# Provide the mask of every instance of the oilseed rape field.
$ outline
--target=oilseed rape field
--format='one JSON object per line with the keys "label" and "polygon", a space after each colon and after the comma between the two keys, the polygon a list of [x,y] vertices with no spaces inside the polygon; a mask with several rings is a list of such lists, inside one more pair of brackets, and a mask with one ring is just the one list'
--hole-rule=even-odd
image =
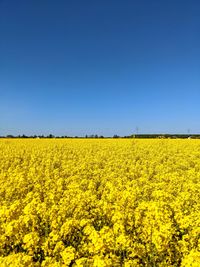
{"label": "oilseed rape field", "polygon": [[162,139],[38,139],[0,139],[0,266],[60,266],[87,267],[122,266],[126,267],[139,266],[171,266],[200,267],[200,140]]}

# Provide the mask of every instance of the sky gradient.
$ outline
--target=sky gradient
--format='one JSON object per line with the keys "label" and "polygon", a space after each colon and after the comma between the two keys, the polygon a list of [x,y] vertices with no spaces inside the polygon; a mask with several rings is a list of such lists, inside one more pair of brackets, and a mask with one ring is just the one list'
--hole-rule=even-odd
{"label": "sky gradient", "polygon": [[154,0],[127,0],[123,1],[113,0],[79,0],[59,1],[51,0],[46,1],[32,0],[0,0],[0,135],[13,134],[35,134],[76,135],[96,134],[110,136],[115,134],[122,135],[128,135],[136,132],[136,126],[140,133],[187,133],[188,129],[193,133],[200,133],[200,1],[188,0],[170,0],[166,1]]}

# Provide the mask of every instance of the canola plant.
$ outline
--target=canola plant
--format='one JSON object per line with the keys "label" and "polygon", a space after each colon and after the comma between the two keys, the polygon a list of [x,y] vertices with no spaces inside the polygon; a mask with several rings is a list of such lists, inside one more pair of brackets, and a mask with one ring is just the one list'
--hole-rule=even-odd
{"label": "canola plant", "polygon": [[87,267],[122,266],[126,267],[143,266],[171,266],[200,267],[200,140],[177,140],[93,139],[0,139],[0,266],[72,266]]}

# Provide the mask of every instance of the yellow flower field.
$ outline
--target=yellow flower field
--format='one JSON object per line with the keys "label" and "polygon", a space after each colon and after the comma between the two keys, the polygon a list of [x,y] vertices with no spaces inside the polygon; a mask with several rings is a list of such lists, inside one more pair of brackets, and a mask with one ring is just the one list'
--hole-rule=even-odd
{"label": "yellow flower field", "polygon": [[0,266],[81,266],[85,267],[122,266],[126,267],[139,266],[171,266],[200,267],[200,140],[166,140],[107,139],[0,139]]}

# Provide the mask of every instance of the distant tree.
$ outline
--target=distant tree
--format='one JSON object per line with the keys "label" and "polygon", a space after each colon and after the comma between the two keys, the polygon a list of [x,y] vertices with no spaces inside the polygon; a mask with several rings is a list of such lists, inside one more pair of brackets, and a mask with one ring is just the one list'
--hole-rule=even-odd
{"label": "distant tree", "polygon": [[5,137],[10,138],[14,138],[14,136],[12,135],[8,135]]}
{"label": "distant tree", "polygon": [[98,138],[98,137],[97,133],[94,137],[94,138]]}
{"label": "distant tree", "polygon": [[113,138],[119,138],[119,136],[117,135],[113,135]]}
{"label": "distant tree", "polygon": [[50,134],[46,137],[49,138],[54,138],[54,135]]}

